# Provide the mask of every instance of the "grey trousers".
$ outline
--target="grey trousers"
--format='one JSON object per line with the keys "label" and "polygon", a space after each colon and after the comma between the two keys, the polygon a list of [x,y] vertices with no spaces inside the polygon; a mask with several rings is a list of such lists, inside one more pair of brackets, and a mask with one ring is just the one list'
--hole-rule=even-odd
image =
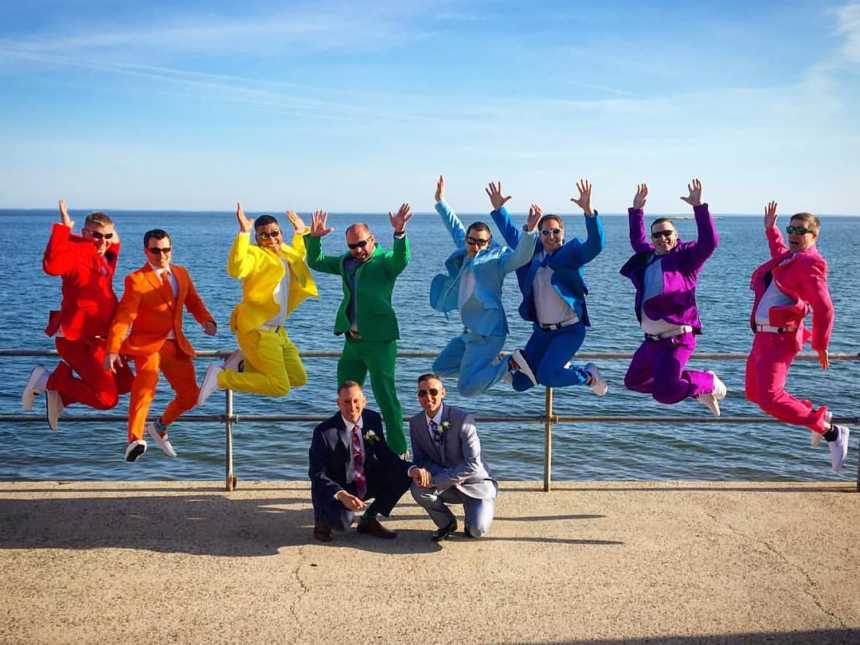
{"label": "grey trousers", "polygon": [[466,527],[472,537],[481,537],[488,532],[492,522],[494,513],[494,499],[483,499],[473,498],[452,487],[440,492],[434,488],[422,488],[413,483],[410,489],[412,495],[416,502],[425,509],[438,528],[442,528],[450,524],[455,517],[446,504],[462,504],[464,508]]}

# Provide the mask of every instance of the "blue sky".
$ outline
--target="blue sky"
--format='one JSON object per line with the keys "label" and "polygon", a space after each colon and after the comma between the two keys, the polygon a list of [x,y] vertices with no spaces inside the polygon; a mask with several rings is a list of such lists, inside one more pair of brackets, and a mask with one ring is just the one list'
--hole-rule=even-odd
{"label": "blue sky", "polygon": [[685,212],[680,196],[691,176],[700,176],[713,212],[757,214],[768,199],[777,199],[784,211],[860,214],[856,191],[860,165],[860,2],[444,2],[153,2],[139,3],[66,0],[0,5],[0,135],[5,153],[0,160],[0,208],[50,207],[62,196],[75,208],[226,210],[238,199],[251,210],[385,211],[409,200],[417,211],[432,211],[435,177],[446,174],[449,201],[461,211],[486,211],[485,183],[500,178],[517,212],[537,200],[546,210],[569,211],[576,179],[587,176],[594,183],[594,205],[605,212],[624,212],[640,180],[650,184],[649,212]]}

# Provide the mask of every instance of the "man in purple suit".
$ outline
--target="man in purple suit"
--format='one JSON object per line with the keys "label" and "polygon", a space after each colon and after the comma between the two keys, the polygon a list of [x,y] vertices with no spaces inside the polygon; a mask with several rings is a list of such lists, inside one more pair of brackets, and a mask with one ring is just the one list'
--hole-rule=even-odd
{"label": "man in purple suit", "polygon": [[718,245],[718,235],[707,204],[701,202],[702,184],[697,178],[688,185],[689,195],[680,199],[693,206],[699,237],[696,242],[680,242],[674,225],[669,218],[659,218],[650,225],[651,241],[646,237],[643,210],[648,192],[646,184],[638,185],[632,208],[628,209],[630,240],[634,254],[622,268],[621,273],[632,281],[636,289],[635,308],[645,339],[636,352],[625,376],[625,385],[628,389],[649,394],[663,404],[674,404],[686,398],[695,398],[709,408],[716,417],[720,415],[719,401],[726,397],[726,385],[711,371],[703,372],[683,369],[696,347],[695,336],[702,333],[695,298],[695,290],[699,271]]}

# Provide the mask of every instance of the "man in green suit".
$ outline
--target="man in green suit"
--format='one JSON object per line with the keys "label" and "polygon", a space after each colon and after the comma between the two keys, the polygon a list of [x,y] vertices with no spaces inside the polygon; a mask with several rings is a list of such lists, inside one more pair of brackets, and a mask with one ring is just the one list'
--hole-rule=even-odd
{"label": "man in green suit", "polygon": [[337,384],[352,380],[363,385],[369,371],[373,394],[384,418],[387,443],[397,455],[407,453],[407,445],[402,425],[403,413],[396,394],[395,367],[399,329],[391,298],[394,282],[411,259],[405,227],[412,215],[409,204],[402,204],[397,214],[388,213],[394,233],[393,250],[387,251],[376,244],[375,238],[366,224],[356,223],[346,229],[346,239],[350,251],[340,256],[328,256],[322,253],[321,238],[335,230],[327,226],[327,212],[318,211],[314,214],[310,233],[305,236],[308,266],[317,271],[342,276],[343,299],[336,316],[334,334],[345,334],[345,344],[337,366]]}

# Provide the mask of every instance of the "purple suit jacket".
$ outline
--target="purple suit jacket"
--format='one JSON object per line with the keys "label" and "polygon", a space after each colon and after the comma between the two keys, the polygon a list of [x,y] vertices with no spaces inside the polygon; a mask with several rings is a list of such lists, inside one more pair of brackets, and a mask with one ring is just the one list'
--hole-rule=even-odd
{"label": "purple suit jacket", "polygon": [[646,234],[643,209],[628,208],[630,242],[635,253],[620,270],[621,274],[629,278],[636,288],[635,309],[637,319],[641,322],[643,306],[649,318],[656,320],[662,319],[673,324],[691,326],[696,334],[701,334],[701,324],[696,305],[695,295],[698,273],[706,260],[710,257],[718,245],[719,239],[714,222],[709,213],[707,203],[693,208],[698,231],[698,239],[694,242],[680,242],[662,259],[663,279],[663,293],[643,302],[645,269],[653,256],[654,248]]}

